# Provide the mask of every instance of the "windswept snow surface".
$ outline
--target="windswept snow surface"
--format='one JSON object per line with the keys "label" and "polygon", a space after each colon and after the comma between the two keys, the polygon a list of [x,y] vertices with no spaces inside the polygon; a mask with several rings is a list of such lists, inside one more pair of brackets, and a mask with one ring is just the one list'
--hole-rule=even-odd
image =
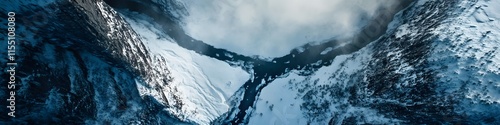
{"label": "windswept snow surface", "polygon": [[[435,84],[437,88],[432,91],[436,93],[435,97],[441,97],[457,101],[439,100],[440,105],[451,105],[453,108],[446,109],[461,116],[455,116],[443,119],[437,118],[441,123],[479,122],[483,124],[498,124],[500,117],[500,62],[500,1],[488,0],[481,0],[476,2],[470,1],[463,1],[459,4],[445,13],[450,13],[450,17],[437,24],[435,28],[427,29],[430,37],[434,35],[438,38],[430,38],[432,43],[431,50],[428,57],[424,57],[428,60],[428,69],[432,69],[436,80],[426,84]],[[336,57],[331,66],[321,68],[310,76],[301,76],[293,72],[282,78],[278,78],[263,89],[250,118],[249,124],[305,124],[309,123],[316,124],[343,124],[355,115],[355,124],[390,124],[399,123],[403,124],[408,122],[401,117],[389,115],[379,111],[374,104],[382,102],[407,107],[423,102],[412,102],[408,98],[407,102],[384,97],[376,96],[362,84],[355,83],[365,83],[369,78],[365,69],[371,69],[366,65],[380,57],[374,57],[370,54],[380,50],[372,49],[375,44],[387,43],[392,41],[377,41],[355,53]],[[392,89],[384,91],[404,91],[416,84],[416,80],[423,78],[415,74],[415,65],[408,64],[403,61],[390,60],[399,63],[395,72],[401,74],[408,74],[398,80]],[[410,21],[406,22],[399,20],[394,20],[389,29],[395,38],[418,38],[421,27],[416,26]],[[392,51],[387,53],[387,58],[400,59],[404,56],[401,51]],[[439,14],[434,7],[427,12],[424,16]],[[421,1],[414,4],[416,9],[427,9],[417,7],[424,5],[427,1]],[[349,92],[352,85],[358,85],[361,90],[352,90],[357,93]],[[364,104],[356,104],[356,98],[363,100]],[[408,44],[419,42],[414,40],[407,40]],[[446,112],[440,115],[446,116]],[[437,103],[431,101],[427,103]]]}
{"label": "windswept snow surface", "polygon": [[[277,79],[264,88],[256,104],[256,108],[252,113],[252,117],[250,117],[249,124],[261,125],[270,124],[298,125],[311,123],[316,124],[328,124],[330,120],[343,122],[343,118],[354,115],[357,116],[362,116],[366,118],[365,122],[375,124],[394,123],[399,121],[386,118],[375,110],[367,107],[358,107],[351,105],[348,101],[349,96],[344,95],[348,92],[348,87],[352,85],[353,80],[346,80],[345,77],[351,74],[362,73],[362,69],[366,68],[365,63],[371,59],[370,54],[370,49],[365,48],[355,53],[347,55],[343,55],[336,57],[331,65],[320,69],[310,76],[299,76],[297,72],[293,71],[286,77]],[[341,119],[331,119],[333,117]]]}
{"label": "windswept snow surface", "polygon": [[[353,54],[339,56],[335,58],[331,66],[321,68],[310,76],[299,76],[297,72],[292,71],[288,77],[277,79],[266,87],[262,92],[257,104],[256,108],[252,115],[249,124],[285,124],[289,125],[296,124],[306,124],[310,123],[317,124],[327,124],[331,121],[338,121],[342,122],[344,118],[351,116],[362,116],[366,118],[364,122],[377,124],[392,123],[399,122],[396,120],[387,118],[375,110],[368,107],[359,107],[351,105],[348,101],[349,96],[345,96],[348,91],[348,87],[352,85],[352,80],[344,79],[351,74],[363,73],[362,69],[366,68],[365,63],[371,59],[370,54],[370,49],[365,48]],[[333,117],[339,119],[330,119]],[[333,123],[337,125],[342,123]]]}
{"label": "windswept snow surface", "polygon": [[139,34],[141,39],[150,50],[157,60],[154,61],[165,61],[168,69],[171,73],[173,80],[169,83],[160,87],[160,90],[139,85],[140,92],[144,95],[151,95],[168,107],[166,110],[186,121],[192,121],[198,124],[207,124],[222,114],[228,111],[229,107],[227,101],[250,77],[248,73],[241,69],[236,67],[232,67],[226,63],[215,59],[200,55],[192,51],[187,50],[179,46],[157,29],[150,22],[145,16],[140,20],[141,15],[131,14],[135,19],[125,18],[130,24],[133,29]]}
{"label": "windswept snow surface", "polygon": [[[464,9],[456,12],[457,18],[448,19],[445,24],[438,27],[435,31],[439,35],[440,41],[435,43],[435,55],[430,59],[434,60],[434,64],[439,72],[437,75],[440,80],[442,86],[441,90],[449,94],[453,94],[463,98],[460,109],[469,116],[479,116],[477,117],[470,117],[467,119],[479,120],[483,121],[484,118],[500,119],[500,89],[500,1],[496,0],[480,0],[475,3],[463,1],[459,6]],[[496,116],[482,116],[490,114]],[[494,123],[498,124],[499,120]]]}
{"label": "windswept snow surface", "polygon": [[182,1],[185,5],[189,14],[182,18],[183,26],[187,34],[193,37],[211,45],[248,56],[258,55],[266,58],[271,57],[277,57],[285,55],[295,48],[311,42],[322,42],[336,36],[343,37],[351,35],[365,25],[378,8],[389,4],[390,0],[375,0],[371,1],[361,0],[314,0],[310,1],[300,0],[254,0],[250,1],[234,0],[206,0],[202,1]]}

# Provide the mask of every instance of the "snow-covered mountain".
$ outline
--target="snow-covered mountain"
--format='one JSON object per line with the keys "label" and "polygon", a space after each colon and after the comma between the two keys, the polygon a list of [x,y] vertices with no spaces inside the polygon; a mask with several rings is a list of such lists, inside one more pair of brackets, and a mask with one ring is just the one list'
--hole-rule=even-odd
{"label": "snow-covered mountain", "polygon": [[[228,12],[243,5],[237,1],[211,2],[206,8],[197,3],[174,0],[125,0],[121,1],[103,0],[90,1],[82,0],[67,0],[21,1],[8,0],[0,5],[0,12],[16,11],[17,54],[16,118],[0,114],[0,123],[5,124],[258,124],[462,124],[500,124],[500,34],[500,0],[438,0],[392,1],[378,8],[349,35],[321,40],[325,34],[316,34],[322,37],[297,47],[284,56],[271,58],[263,55],[249,56],[247,52],[260,50],[251,45],[245,50],[223,46],[208,35],[229,35],[231,30],[220,33],[213,30],[199,29],[208,23],[195,21],[206,18],[203,11],[199,11],[196,7],[206,9],[215,6],[221,6],[221,12]],[[9,88],[1,87],[0,98],[9,98]],[[9,73],[1,71],[1,83],[7,83]],[[1,30],[1,36],[6,39],[7,30]],[[1,58],[0,63],[7,64],[7,58]],[[10,112],[9,108],[0,108],[1,112]],[[238,40],[232,37],[218,40]],[[0,48],[7,48],[7,44],[0,44]],[[7,51],[0,51],[2,55],[7,55]],[[222,24],[216,20],[214,26]],[[278,49],[273,55],[280,55]],[[2,24],[6,24],[8,20],[2,20]],[[0,104],[6,107],[8,102]],[[270,31],[282,32],[278,29]]]}
{"label": "snow-covered mountain", "polygon": [[[305,124],[309,123],[320,124],[386,124],[391,123],[410,124],[499,124],[500,64],[500,53],[497,48],[500,44],[498,14],[499,1],[418,1],[405,10],[397,14],[395,20],[391,23],[387,33],[366,47],[354,53],[336,57],[330,66],[322,67],[312,75],[302,76],[293,72],[289,75],[274,81],[264,88],[250,119],[250,124]],[[272,93],[294,93],[276,96]]]}
{"label": "snow-covered mountain", "polygon": [[[165,62],[158,61],[153,58],[137,35],[122,18],[110,7],[102,1],[92,2],[78,0],[74,1],[28,1],[24,2],[16,1],[7,1],[2,3],[2,12],[16,11],[17,22],[16,29],[17,38],[16,55],[18,66],[16,73],[17,80],[16,87],[15,118],[5,115],[0,116],[2,124],[10,123],[23,124],[132,124],[138,123],[147,124],[178,123],[180,119],[173,117],[169,112],[164,111],[160,102],[151,96],[140,96],[138,86],[155,87],[150,85],[161,86],[171,81],[170,72],[165,66]],[[1,98],[9,98],[9,91],[7,87],[2,87]],[[2,71],[2,83],[7,83],[8,74]],[[11,112],[8,108],[1,108],[2,112]],[[5,57],[1,61],[4,65],[7,61]],[[2,51],[2,55],[7,55],[7,51]],[[1,103],[2,107],[6,107],[7,103]],[[2,20],[5,25],[7,20]],[[1,34],[7,34],[5,30]],[[2,47],[7,48],[5,43]],[[2,28],[7,28],[2,24]]]}
{"label": "snow-covered mountain", "polygon": [[158,61],[165,62],[167,70],[172,73],[168,75],[173,78],[169,83],[158,88],[150,88],[143,86],[138,86],[139,92],[143,96],[152,96],[161,101],[166,106],[176,106],[174,107],[165,109],[182,119],[193,121],[197,123],[208,123],[229,110],[229,99],[242,85],[251,76],[240,68],[232,67],[228,64],[224,62],[204,56],[194,52],[185,49],[176,44],[172,39],[165,35],[151,23],[152,21],[145,16],[127,12],[125,17],[135,17],[135,19],[130,18],[126,19],[130,24],[132,29],[137,32],[140,38],[149,49],[150,52]]}

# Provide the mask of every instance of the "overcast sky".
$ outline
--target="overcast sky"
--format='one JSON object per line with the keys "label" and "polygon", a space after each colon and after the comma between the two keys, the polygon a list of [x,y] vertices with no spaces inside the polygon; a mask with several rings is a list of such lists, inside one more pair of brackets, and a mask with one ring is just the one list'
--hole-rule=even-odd
{"label": "overcast sky", "polygon": [[276,57],[285,55],[294,48],[313,41],[322,41],[337,36],[347,36],[360,28],[363,21],[369,18],[379,6],[386,5],[385,0],[200,0],[194,1],[184,2],[190,15],[183,19],[186,32],[193,37],[219,48],[227,49],[245,55],[259,55],[265,57]]}

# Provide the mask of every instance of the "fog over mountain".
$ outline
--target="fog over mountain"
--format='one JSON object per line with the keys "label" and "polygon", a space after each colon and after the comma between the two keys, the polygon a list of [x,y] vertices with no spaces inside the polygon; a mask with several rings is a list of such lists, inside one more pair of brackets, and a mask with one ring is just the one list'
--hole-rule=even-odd
{"label": "fog over mountain", "polygon": [[184,27],[187,33],[193,37],[215,46],[246,55],[257,55],[265,57],[276,57],[283,56],[289,53],[292,49],[310,42],[321,42],[333,38],[350,36],[361,29],[372,17],[377,10],[385,6],[392,4],[393,0],[315,0],[310,1],[302,0],[256,0],[252,1],[236,0],[209,0],[207,1],[182,1],[188,10],[188,15],[183,18]]}
{"label": "fog over mountain", "polygon": [[0,37],[4,41],[0,46],[0,64],[3,71],[0,75],[0,99],[5,99],[0,104],[0,124],[84,124],[199,125],[238,125],[243,124],[256,125],[279,124],[288,125],[390,124],[500,124],[500,37],[500,1],[496,0],[265,0],[244,1],[240,0],[217,0],[195,1],[167,0],[25,0],[6,0],[1,2]]}

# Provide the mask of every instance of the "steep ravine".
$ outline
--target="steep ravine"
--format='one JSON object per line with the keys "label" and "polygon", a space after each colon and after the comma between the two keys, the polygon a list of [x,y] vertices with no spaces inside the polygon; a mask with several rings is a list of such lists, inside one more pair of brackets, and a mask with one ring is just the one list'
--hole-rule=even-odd
{"label": "steep ravine", "polygon": [[[185,34],[176,18],[171,12],[167,12],[158,5],[151,1],[141,2],[130,0],[117,2],[115,1],[105,1],[116,9],[126,9],[144,14],[152,18],[157,23],[161,25],[164,32],[172,38],[181,46],[187,49],[228,63],[232,65],[242,66],[242,68],[252,73],[254,77],[249,80],[241,87],[245,89],[241,102],[230,110],[227,114],[236,114],[236,116],[229,115],[222,117],[218,122],[238,124],[245,123],[246,111],[253,106],[260,92],[265,86],[276,78],[288,73],[291,70],[304,70],[304,75],[313,72],[321,67],[330,65],[332,60],[338,55],[347,54],[354,52],[362,48],[372,41],[376,40],[377,38],[385,33],[387,26],[392,20],[394,14],[399,11],[410,5],[411,1],[405,1],[400,3],[396,2],[389,8],[381,8],[379,12],[374,17],[371,22],[356,35],[352,38],[339,40],[336,39],[316,45],[307,44],[302,47],[306,49],[303,52],[293,51],[289,54],[282,57],[276,58],[270,61],[244,56],[222,49],[217,48],[195,39]],[[336,48],[326,53],[320,54],[326,49],[330,47]],[[341,43],[345,43],[346,41],[350,41],[347,45],[340,46]]]}

